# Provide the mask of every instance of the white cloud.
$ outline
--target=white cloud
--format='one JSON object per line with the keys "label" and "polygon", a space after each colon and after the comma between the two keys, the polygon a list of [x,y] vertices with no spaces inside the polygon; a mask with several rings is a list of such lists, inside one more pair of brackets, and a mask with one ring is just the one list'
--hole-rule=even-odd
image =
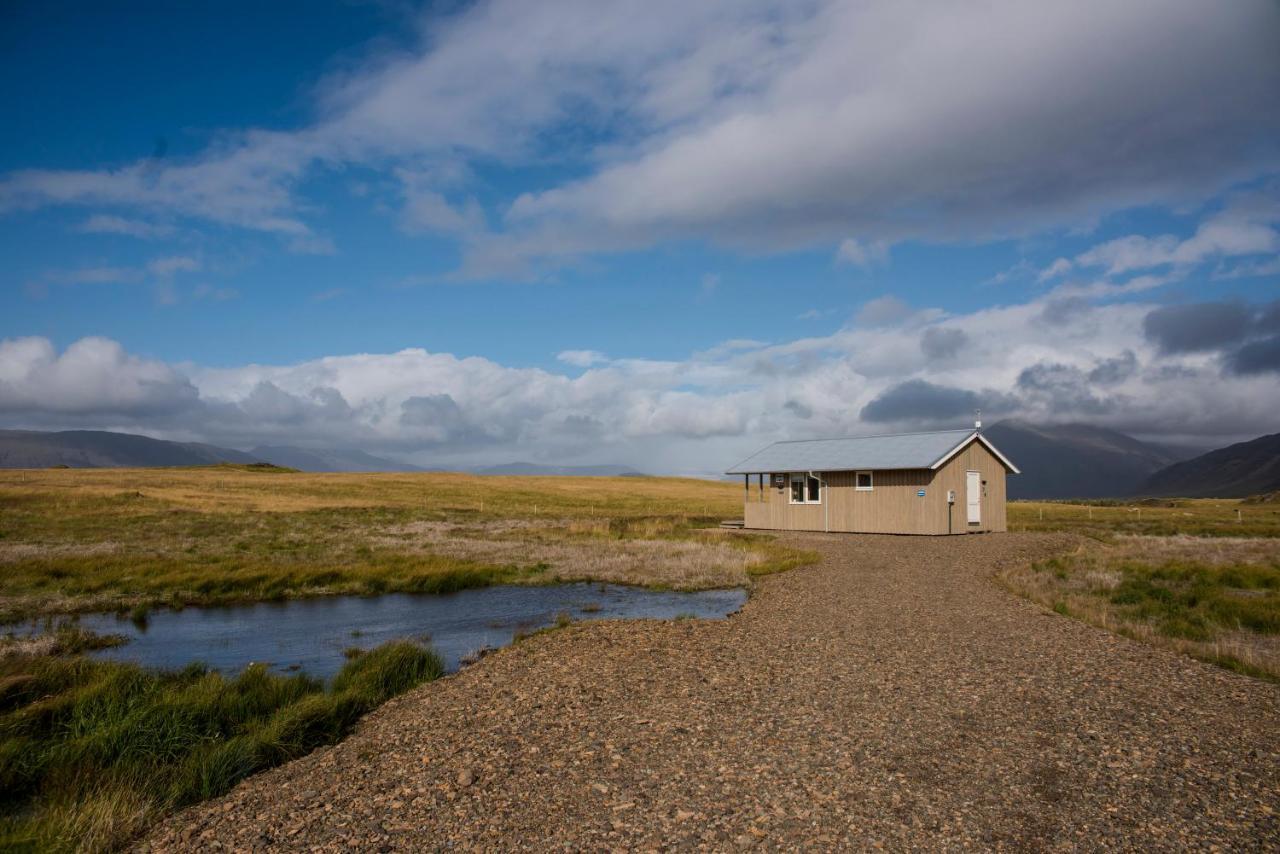
{"label": "white cloud", "polygon": [[1092,248],[1076,257],[1075,264],[1088,268],[1103,268],[1109,276],[1159,268],[1190,268],[1210,260],[1276,254],[1280,251],[1280,189],[1272,188],[1236,196],[1224,209],[1202,220],[1194,234],[1184,240],[1170,234],[1152,236],[1130,235],[1108,241]]}
{"label": "white cloud", "polygon": [[37,337],[0,340],[0,412],[12,415],[35,414],[59,416],[78,415],[94,418],[113,418],[121,416],[142,419],[184,410],[197,400],[197,391],[184,376],[166,364],[127,354],[117,342],[95,337],[79,339],[59,355],[48,339]]}
{"label": "white cloud", "polygon": [[[398,176],[406,226],[451,236],[463,244],[471,275],[511,275],[579,255],[695,238],[767,252],[859,236],[841,252],[853,263],[875,262],[879,246],[905,239],[950,240],[1023,233],[1137,205],[1191,200],[1280,166],[1280,120],[1273,102],[1280,80],[1280,10],[1266,0],[1240,0],[1229,15],[1197,0],[1035,3],[1004,0],[977,6],[819,0],[799,3],[651,0],[525,2],[496,0],[448,14],[426,11],[419,43],[318,83],[315,122],[293,131],[232,130],[201,155],[179,162],[140,161],[114,170],[22,170],[0,178],[0,211],[73,204],[136,209],[278,234],[297,251],[329,251],[333,246],[313,233],[304,182],[316,169],[355,163]],[[489,225],[478,205],[469,163],[482,161],[512,167],[560,162],[580,179],[537,186],[518,198],[496,200]],[[1235,231],[1203,238],[1219,246],[1262,237]]]}
{"label": "white cloud", "polygon": [[170,225],[104,214],[94,214],[79,226],[78,230],[89,233],[119,234],[144,239],[155,239],[172,235],[176,229]]}
{"label": "white cloud", "polygon": [[[421,350],[334,356],[293,364],[209,368],[169,365],[126,353],[116,342],[85,338],[60,354],[42,337],[0,342],[0,419],[8,426],[121,428],[242,447],[274,442],[363,447],[432,464],[488,463],[525,458],[626,462],[648,471],[716,471],[769,440],[967,423],[971,408],[1040,420],[1081,419],[1150,436],[1173,434],[1211,444],[1274,430],[1274,371],[1234,371],[1233,350],[1186,346],[1174,352],[1148,329],[1155,304],[1128,302],[1093,305],[1081,297],[1047,296],[1030,302],[950,315],[881,301],[894,310],[875,325],[859,324],[827,335],[778,342],[730,341],[680,360],[610,359],[596,351],[564,351],[559,361],[584,370],[574,376]],[[1267,340],[1270,320],[1258,319],[1257,340]],[[1271,319],[1273,307],[1254,315]]]}
{"label": "white cloud", "polygon": [[883,295],[864,304],[857,314],[855,320],[857,325],[874,327],[899,324],[915,313],[907,303],[892,295]]}
{"label": "white cloud", "polygon": [[1074,265],[1070,259],[1060,257],[1054,261],[1038,273],[1037,277],[1037,281],[1042,282],[1062,276],[1071,271]]}
{"label": "white cloud", "polygon": [[577,367],[589,367],[609,361],[606,355],[598,351],[592,350],[567,350],[559,353],[556,358],[566,364]]}
{"label": "white cloud", "polygon": [[[1206,189],[1274,166],[1275,150],[1259,158],[1251,125],[1278,122],[1265,104],[1280,82],[1280,61],[1273,50],[1277,10],[1254,4],[1237,16],[1222,16],[1194,3],[996,4],[921,8],[904,4],[825,4],[789,35],[793,49],[766,61],[775,72],[756,92],[613,163],[582,181],[519,198],[509,216],[523,250],[548,254],[635,245],[691,233],[754,249],[836,239],[854,229],[869,240],[951,239],[1022,233],[1129,205],[1201,196]],[[1237,144],[1249,148],[1239,173],[1216,158]],[[1233,106],[1206,108],[1201,96],[1212,90]],[[1067,121],[1061,104],[1073,104]]]}
{"label": "white cloud", "polygon": [[846,238],[840,242],[837,249],[836,256],[837,261],[843,263],[865,268],[887,263],[889,255],[889,248],[887,242],[880,240],[863,243],[853,238]]}
{"label": "white cloud", "polygon": [[194,272],[201,269],[201,264],[198,259],[188,256],[167,256],[153,259],[147,265],[147,272],[159,278],[170,278],[181,272]]}

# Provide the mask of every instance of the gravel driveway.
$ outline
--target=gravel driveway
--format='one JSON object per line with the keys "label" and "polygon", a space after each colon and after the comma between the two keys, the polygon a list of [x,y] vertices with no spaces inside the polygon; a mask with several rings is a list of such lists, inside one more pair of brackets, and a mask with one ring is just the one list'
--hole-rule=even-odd
{"label": "gravel driveway", "polygon": [[993,571],[1071,546],[1064,536],[1018,534],[942,538],[788,535],[825,556],[821,564],[765,579],[744,610],[726,622],[597,623],[539,636],[383,706],[343,743],[251,779],[227,796],[176,816],[148,841],[157,850],[202,847],[392,850],[464,848],[858,848],[1086,848],[1280,848],[1280,687],[1124,639],[1018,600],[990,581]]}

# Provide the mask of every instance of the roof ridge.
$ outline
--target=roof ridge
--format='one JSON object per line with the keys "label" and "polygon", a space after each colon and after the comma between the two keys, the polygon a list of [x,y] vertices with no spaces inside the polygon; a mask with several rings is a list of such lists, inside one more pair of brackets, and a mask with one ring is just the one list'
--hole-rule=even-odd
{"label": "roof ridge", "polygon": [[971,434],[981,432],[974,428],[956,428],[947,430],[921,431],[898,433],[888,433],[857,436],[848,436],[805,439],[777,440],[772,444],[786,444],[806,442],[844,441],[859,439],[881,438],[923,435],[937,435],[949,433],[962,433]]}

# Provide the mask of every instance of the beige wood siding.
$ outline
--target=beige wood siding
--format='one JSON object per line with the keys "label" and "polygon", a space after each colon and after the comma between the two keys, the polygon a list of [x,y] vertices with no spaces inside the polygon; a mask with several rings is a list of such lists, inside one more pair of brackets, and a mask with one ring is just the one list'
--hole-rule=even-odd
{"label": "beige wood siding", "polygon": [[[953,529],[957,534],[966,531],[986,531],[1003,532],[1007,530],[1006,511],[1006,470],[999,460],[979,442],[973,442],[937,471],[935,481],[945,497],[945,490],[956,490],[956,503],[954,508]],[[966,496],[965,473],[971,470],[978,471],[985,483],[985,493],[982,497],[981,514],[981,525],[968,526],[965,504]]]}
{"label": "beige wood siding", "polygon": [[784,479],[783,488],[774,488],[772,475],[766,475],[762,502],[757,483],[753,476],[745,507],[744,517],[746,527],[776,530],[801,530],[824,531],[824,506],[820,504],[791,504],[789,483]]}
{"label": "beige wood siding", "polygon": [[[948,534],[948,514],[952,515],[950,532],[1006,531],[1005,484],[1006,471],[1001,463],[981,444],[974,441],[938,470],[887,470],[874,472],[872,491],[856,491],[854,471],[824,473],[823,504],[792,504],[786,478],[782,488],[773,487],[773,475],[766,476],[763,495],[753,475],[743,510],[746,527],[756,529],[940,535]],[[966,523],[965,472],[978,470],[985,484],[980,525],[970,526]],[[946,499],[947,490],[955,490],[956,503],[949,508]]]}

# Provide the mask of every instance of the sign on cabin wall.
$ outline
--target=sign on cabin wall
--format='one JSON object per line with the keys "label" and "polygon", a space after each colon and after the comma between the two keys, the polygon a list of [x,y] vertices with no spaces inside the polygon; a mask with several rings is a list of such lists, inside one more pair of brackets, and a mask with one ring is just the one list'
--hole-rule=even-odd
{"label": "sign on cabin wall", "polygon": [[919,489],[917,492],[917,496],[920,497],[925,497],[926,495],[926,490],[924,489]]}
{"label": "sign on cabin wall", "polygon": [[773,477],[773,484],[776,489],[783,489],[785,486],[785,475],[779,474],[775,474]]}

